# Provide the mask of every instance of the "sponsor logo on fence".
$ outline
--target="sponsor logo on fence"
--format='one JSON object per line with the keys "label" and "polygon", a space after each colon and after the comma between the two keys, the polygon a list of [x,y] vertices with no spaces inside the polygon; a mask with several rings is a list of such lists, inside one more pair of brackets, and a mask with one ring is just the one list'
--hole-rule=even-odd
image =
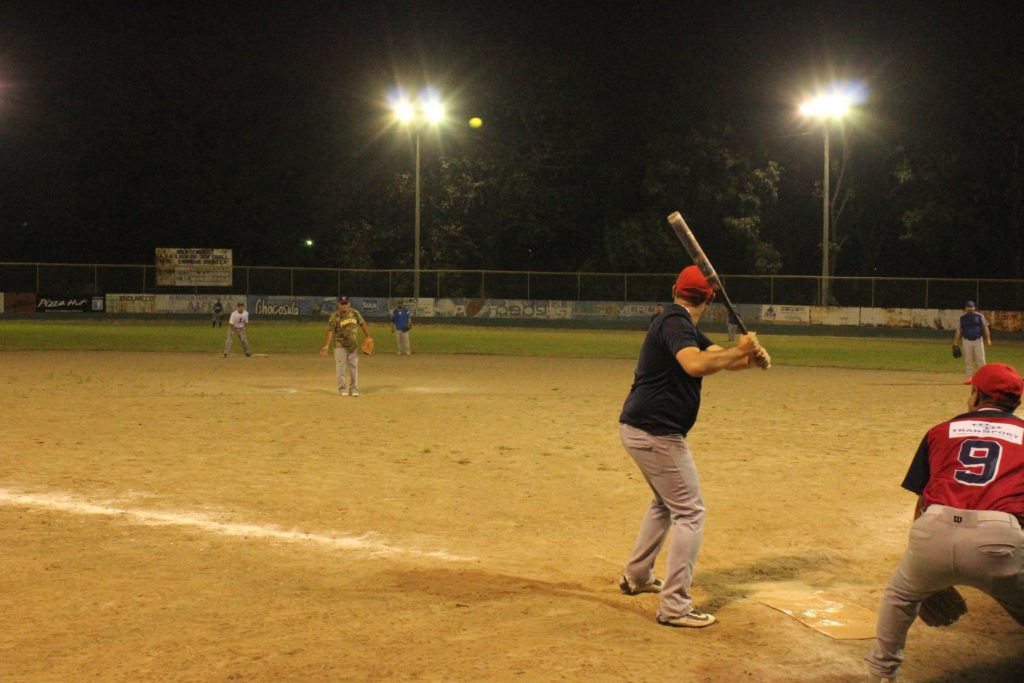
{"label": "sponsor logo on fence", "polygon": [[36,304],[36,310],[40,312],[70,312],[91,311],[91,301],[90,297],[41,297]]}

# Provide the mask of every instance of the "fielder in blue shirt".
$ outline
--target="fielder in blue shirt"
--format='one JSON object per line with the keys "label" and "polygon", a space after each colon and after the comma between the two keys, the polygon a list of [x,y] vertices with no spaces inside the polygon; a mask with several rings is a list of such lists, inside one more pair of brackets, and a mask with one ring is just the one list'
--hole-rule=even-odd
{"label": "fielder in blue shirt", "polygon": [[985,317],[976,311],[975,301],[967,301],[965,307],[965,314],[961,316],[953,341],[954,346],[962,347],[962,354],[965,362],[967,376],[972,376],[986,364],[985,351],[985,345],[991,346],[991,336]]}
{"label": "fielder in blue shirt", "polygon": [[409,337],[409,332],[412,326],[410,309],[403,302],[399,301],[392,313],[392,330],[395,332],[397,345],[397,353],[400,355],[411,355],[411,349]]}

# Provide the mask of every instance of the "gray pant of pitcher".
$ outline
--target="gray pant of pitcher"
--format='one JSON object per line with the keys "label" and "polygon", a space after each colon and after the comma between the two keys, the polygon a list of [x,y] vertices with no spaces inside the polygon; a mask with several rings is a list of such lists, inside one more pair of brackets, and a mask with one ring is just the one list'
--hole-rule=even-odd
{"label": "gray pant of pitcher", "polygon": [[339,392],[346,392],[345,372],[348,367],[349,379],[347,391],[350,393],[358,391],[358,367],[359,353],[358,348],[352,351],[348,351],[342,347],[335,347],[334,352],[336,369],[337,383]]}
{"label": "gray pant of pitcher", "polygon": [[637,586],[653,581],[653,567],[656,558],[671,530],[663,588],[660,594],[659,618],[666,619],[685,615],[694,609],[689,591],[693,580],[696,560],[702,537],[705,512],[697,470],[683,436],[655,436],[626,424],[620,424],[620,437],[624,446],[636,463],[653,491],[654,497],[642,521],[635,545],[625,569],[625,576]]}
{"label": "gray pant of pitcher", "polygon": [[907,632],[917,616],[921,602],[933,593],[955,585],[972,586],[990,595],[1019,623],[1024,627],[1024,536],[1019,523],[1013,516],[1003,512],[963,510],[932,504],[913,524],[906,552],[884,592],[878,615],[876,644],[866,658],[870,670],[876,676],[889,677],[895,674],[902,663]]}

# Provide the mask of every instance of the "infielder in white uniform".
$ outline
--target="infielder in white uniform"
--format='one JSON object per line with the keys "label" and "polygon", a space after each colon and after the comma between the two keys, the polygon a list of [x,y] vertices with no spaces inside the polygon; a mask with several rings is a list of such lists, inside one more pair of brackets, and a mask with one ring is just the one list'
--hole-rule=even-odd
{"label": "infielder in white uniform", "polygon": [[239,338],[246,357],[250,357],[252,355],[250,351],[246,336],[246,330],[249,320],[249,314],[245,309],[244,302],[238,302],[236,310],[232,312],[229,318],[229,325],[223,354],[226,358],[231,351],[233,342],[233,338],[236,334]]}

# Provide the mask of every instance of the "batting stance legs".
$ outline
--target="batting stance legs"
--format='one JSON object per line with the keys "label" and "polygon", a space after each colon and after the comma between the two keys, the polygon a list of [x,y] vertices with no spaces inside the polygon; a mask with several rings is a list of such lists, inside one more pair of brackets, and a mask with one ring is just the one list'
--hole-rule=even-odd
{"label": "batting stance legs", "polygon": [[352,351],[348,351],[342,347],[336,347],[334,351],[338,391],[344,394],[346,390],[345,375],[345,371],[348,367],[349,381],[347,390],[349,394],[358,395],[358,349]]}
{"label": "batting stance legs", "polygon": [[933,593],[954,585],[973,586],[992,596],[1019,623],[1024,627],[1024,535],[1018,521],[1007,512],[963,510],[940,505],[931,505],[912,526],[907,550],[884,592],[878,618],[876,644],[865,660],[874,675],[884,677],[894,675],[902,663],[907,633],[918,614],[921,602]]}
{"label": "batting stance legs", "polygon": [[702,537],[705,512],[697,470],[683,436],[655,436],[626,424],[620,424],[620,437],[627,451],[637,464],[655,495],[643,519],[635,544],[624,573],[629,582],[639,586],[652,582],[655,559],[671,529],[664,586],[660,593],[659,619],[665,620],[686,615],[693,609],[689,591],[694,575],[695,564]]}

